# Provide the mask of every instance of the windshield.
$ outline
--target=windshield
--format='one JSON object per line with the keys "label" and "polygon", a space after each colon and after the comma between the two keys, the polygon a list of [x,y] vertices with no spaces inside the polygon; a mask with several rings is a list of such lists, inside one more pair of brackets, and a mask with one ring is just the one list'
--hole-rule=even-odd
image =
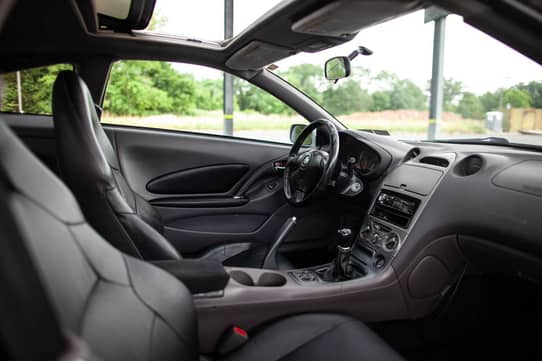
{"label": "windshield", "polygon": [[[343,45],[315,54],[300,54],[277,63],[276,73],[320,104],[346,126],[352,129],[375,130],[388,130],[395,138],[417,140],[501,137],[515,143],[542,145],[542,67],[514,50],[463,22],[460,16],[448,15],[445,22],[443,81],[443,106],[441,118],[435,121],[429,119],[434,22],[424,23],[424,11],[419,11],[360,32],[355,39]],[[323,66],[326,60],[335,56],[346,56],[360,46],[364,46],[375,52],[369,56],[358,55],[352,62],[351,76],[335,83],[324,78]],[[430,123],[436,124],[436,133],[431,131]]]}

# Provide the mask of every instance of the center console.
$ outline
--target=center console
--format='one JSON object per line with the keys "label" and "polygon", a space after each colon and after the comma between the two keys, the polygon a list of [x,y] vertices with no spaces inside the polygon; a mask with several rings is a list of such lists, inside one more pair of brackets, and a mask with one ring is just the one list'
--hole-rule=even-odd
{"label": "center console", "polygon": [[[327,282],[337,282],[355,279],[379,272],[385,268],[399,251],[405,240],[408,228],[420,207],[422,199],[387,189],[382,189],[376,199],[368,216],[362,226],[359,233],[351,245],[349,251],[346,277],[333,277],[332,272],[339,266],[332,264],[301,270],[295,270],[287,272],[296,282],[306,285],[310,284],[314,285]],[[338,246],[338,257],[341,257],[341,246]]]}
{"label": "center console", "polygon": [[[337,277],[337,272],[332,273],[337,267],[337,262],[307,269],[288,271],[289,276],[300,285],[310,286],[352,280],[379,273],[385,269],[399,252],[415,222],[444,172],[437,168],[411,164],[405,164],[398,167],[386,177],[371,206],[368,214],[363,221],[360,231],[351,244],[348,253],[348,264],[346,268],[346,277]],[[338,247],[338,257],[341,257],[341,247]]]}

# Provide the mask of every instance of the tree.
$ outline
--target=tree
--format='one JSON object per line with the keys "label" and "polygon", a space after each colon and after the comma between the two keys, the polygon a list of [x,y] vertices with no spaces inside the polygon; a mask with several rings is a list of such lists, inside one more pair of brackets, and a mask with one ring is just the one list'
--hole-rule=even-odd
{"label": "tree", "polygon": [[528,92],[514,87],[509,89],[504,93],[503,98],[503,105],[508,105],[509,103],[511,107],[518,108],[527,108],[531,106],[531,98]]}
{"label": "tree", "polygon": [[235,93],[237,105],[241,111],[253,111],[265,114],[291,114],[291,109],[285,104],[269,93],[241,79],[235,79]]}
{"label": "tree", "polygon": [[372,105],[372,99],[368,92],[360,87],[358,82],[353,79],[347,79],[347,80],[337,84],[338,85],[331,85],[323,92],[322,105],[333,114],[338,115],[350,114],[355,112],[368,111]]}
{"label": "tree", "polygon": [[392,89],[390,95],[390,105],[391,109],[413,109],[422,110],[426,108],[426,97],[420,88],[410,80],[406,79],[401,79],[396,81],[392,85]]}
{"label": "tree", "polygon": [[531,98],[531,106],[535,108],[542,108],[542,81],[532,81],[527,84],[522,83],[517,86],[517,88],[528,93]]}
{"label": "tree", "polygon": [[491,92],[487,92],[480,96],[479,99],[481,103],[484,110],[484,112],[495,111],[499,109],[500,103],[501,94],[499,94],[505,90],[501,89],[500,89],[493,93]]}
{"label": "tree", "polygon": [[152,61],[123,61],[115,64],[111,72],[104,108],[113,114],[122,115],[143,115],[168,113],[181,114],[193,114],[195,106],[195,84],[193,76],[177,72],[169,63]]}
{"label": "tree", "polygon": [[204,79],[195,83],[196,109],[203,110],[221,110],[223,102],[223,86],[222,79]]}
{"label": "tree", "polygon": [[390,92],[388,91],[377,91],[372,94],[372,105],[370,109],[368,110],[373,111],[381,111],[391,109],[391,105]]}
{"label": "tree", "polygon": [[480,98],[473,93],[469,92],[464,92],[462,97],[459,102],[457,107],[457,111],[463,118],[476,119],[483,119],[484,115],[484,108],[480,100]]}
{"label": "tree", "polygon": [[461,96],[464,89],[464,85],[461,81],[457,81],[452,78],[444,79],[443,92],[443,106],[445,111],[454,111],[458,100]]}
{"label": "tree", "polygon": [[322,66],[311,64],[299,64],[301,65],[296,65],[289,68],[285,71],[279,74],[293,85],[302,91],[317,102],[320,102],[321,98],[321,91],[325,86],[324,74]]}

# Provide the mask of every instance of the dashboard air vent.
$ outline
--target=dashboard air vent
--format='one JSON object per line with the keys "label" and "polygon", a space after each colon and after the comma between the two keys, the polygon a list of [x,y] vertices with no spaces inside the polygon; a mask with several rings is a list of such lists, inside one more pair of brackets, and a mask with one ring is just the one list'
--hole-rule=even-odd
{"label": "dashboard air vent", "polygon": [[458,163],[454,170],[454,173],[460,176],[469,176],[474,174],[481,170],[483,163],[483,158],[478,155],[472,155],[465,158]]}
{"label": "dashboard air vent", "polygon": [[428,164],[445,168],[449,166],[449,161],[446,159],[438,157],[425,157],[420,160],[420,163]]}
{"label": "dashboard air vent", "polygon": [[407,162],[415,158],[420,155],[420,149],[418,148],[412,148],[412,149],[408,151],[408,152],[404,158],[403,162]]}

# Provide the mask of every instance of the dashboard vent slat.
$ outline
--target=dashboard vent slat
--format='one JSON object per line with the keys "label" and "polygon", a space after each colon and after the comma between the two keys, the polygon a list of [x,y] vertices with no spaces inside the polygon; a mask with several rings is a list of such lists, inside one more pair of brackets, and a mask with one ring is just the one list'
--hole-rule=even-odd
{"label": "dashboard vent slat", "polygon": [[428,156],[429,157],[425,157],[420,160],[420,163],[428,164],[436,166],[445,168],[449,166],[449,162],[447,159],[438,157],[434,157]]}

